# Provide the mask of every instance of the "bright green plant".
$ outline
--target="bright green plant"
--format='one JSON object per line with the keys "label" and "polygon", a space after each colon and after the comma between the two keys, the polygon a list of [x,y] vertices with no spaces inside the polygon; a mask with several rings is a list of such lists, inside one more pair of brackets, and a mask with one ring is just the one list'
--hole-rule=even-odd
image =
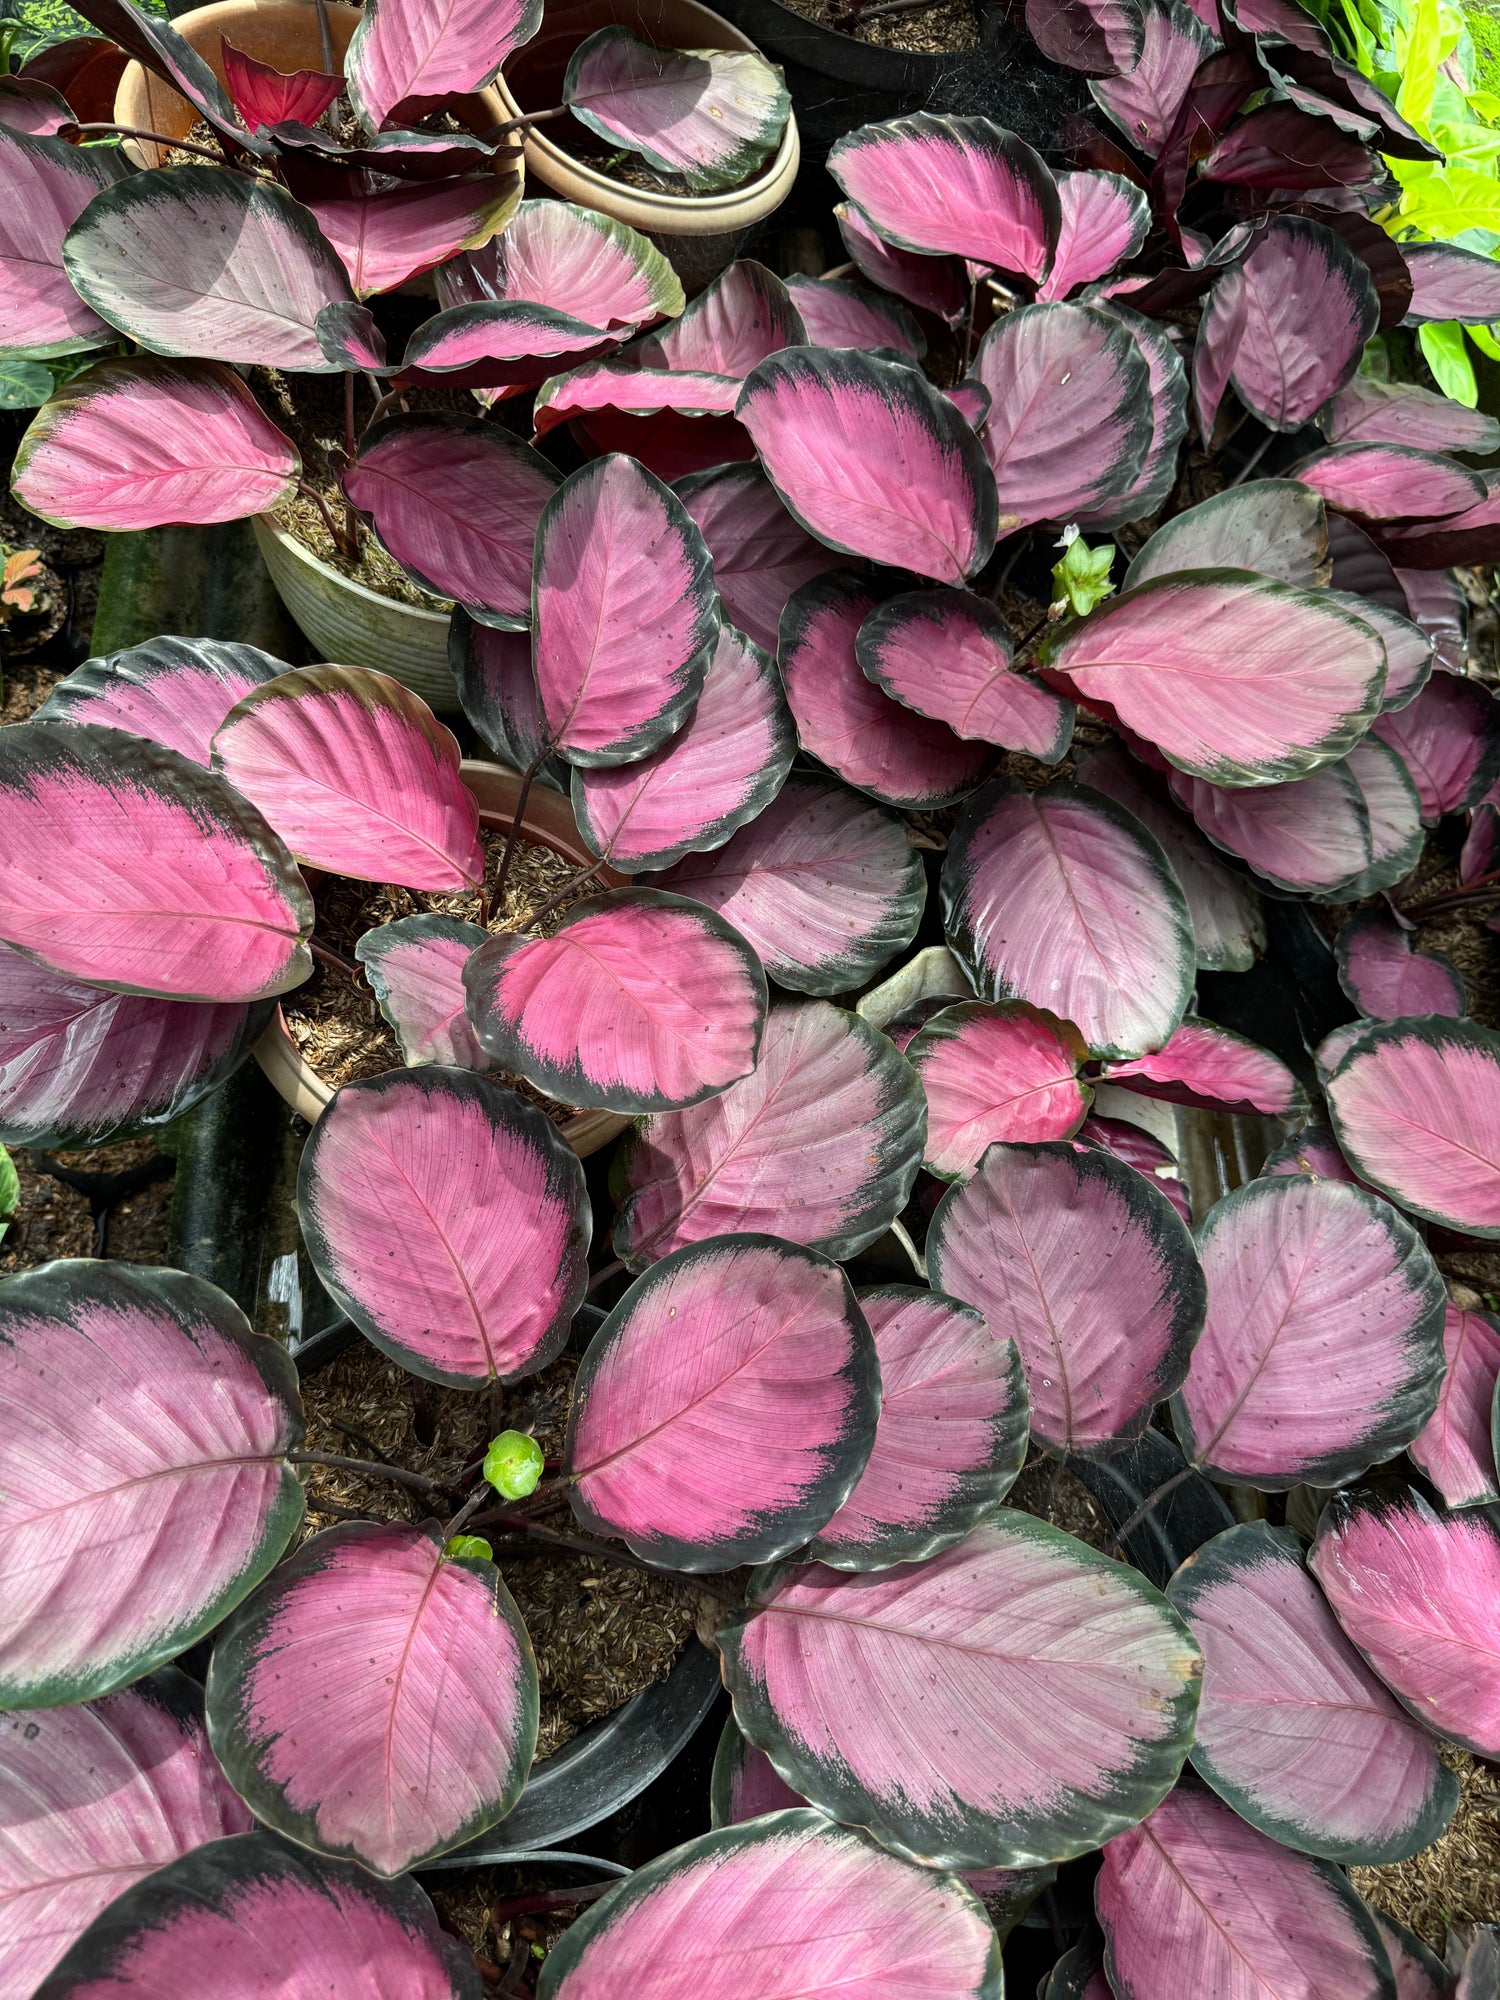
{"label": "bright green plant", "polygon": [[4,1147],[0,1147],[0,1241],[4,1238],[12,1221],[19,1203],[20,1191],[19,1178],[12,1159]]}

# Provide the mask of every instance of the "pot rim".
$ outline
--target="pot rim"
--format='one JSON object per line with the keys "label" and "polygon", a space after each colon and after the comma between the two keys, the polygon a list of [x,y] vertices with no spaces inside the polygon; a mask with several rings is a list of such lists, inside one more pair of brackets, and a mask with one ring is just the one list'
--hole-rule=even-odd
{"label": "pot rim", "polygon": [[[342,591],[391,611],[446,629],[451,621],[452,613],[429,609],[379,592],[338,570],[315,555],[269,513],[261,513],[252,517],[252,527],[258,539],[263,537],[273,540],[293,559],[333,582]],[[222,0],[222,4],[241,4],[241,0]]]}

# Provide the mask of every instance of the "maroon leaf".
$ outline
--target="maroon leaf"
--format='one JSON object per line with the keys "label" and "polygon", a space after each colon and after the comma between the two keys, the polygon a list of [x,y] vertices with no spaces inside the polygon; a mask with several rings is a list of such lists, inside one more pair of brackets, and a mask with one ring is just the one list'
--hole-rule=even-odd
{"label": "maroon leaf", "polygon": [[1409,933],[1381,907],[1359,911],[1344,924],[1334,944],[1340,985],[1365,1017],[1390,1020],[1403,1016],[1430,1014],[1461,1016],[1466,1010],[1463,983],[1449,961],[1441,955],[1413,952]]}
{"label": "maroon leaf", "polygon": [[1186,1017],[1161,1050],[1129,1062],[1104,1063],[1101,1075],[1110,1082],[1170,1102],[1246,1115],[1298,1118],[1307,1112],[1307,1097],[1289,1067],[1268,1050],[1202,1019]]}
{"label": "maroon leaf", "polygon": [[797,588],[840,564],[830,550],[812,538],[784,507],[776,491],[757,466],[724,465],[682,479],[674,489],[703,536],[713,562],[714,578],[728,621],[774,658],[781,615],[787,600]]}
{"label": "maroon leaf", "polygon": [[1476,805],[1500,774],[1500,710],[1481,684],[1443,673],[1428,681],[1412,702],[1397,713],[1378,716],[1373,731],[1399,754],[1420,794],[1424,824],[1434,825],[1443,815]]}
{"label": "maroon leaf", "polygon": [[1387,94],[1351,64],[1294,36],[1284,45],[1270,44],[1259,51],[1272,73],[1278,77],[1298,102],[1304,101],[1297,91],[1320,100],[1308,108],[1338,107],[1328,113],[1336,119],[1344,111],[1343,127],[1373,142],[1378,134],[1378,150],[1386,155],[1415,160],[1441,160],[1441,151],[1399,115]]}
{"label": "maroon leaf", "polygon": [[[85,0],[85,7],[75,10],[150,72],[160,77],[187,101],[217,131],[226,135],[234,145],[254,153],[269,153],[268,143],[246,129],[229,97],[209,64],[166,19],[132,4],[130,0]],[[102,117],[113,114],[113,99]],[[87,114],[75,105],[79,117]]]}
{"label": "maroon leaf", "polygon": [[1352,1182],[1355,1178],[1331,1134],[1321,1127],[1308,1125],[1268,1153],[1261,1172],[1268,1176],[1282,1177],[1299,1174],[1315,1179],[1329,1179]]}
{"label": "maroon leaf", "polygon": [[1076,1136],[1079,1143],[1095,1146],[1111,1154],[1151,1180],[1190,1228],[1193,1220],[1187,1192],[1180,1178],[1176,1156],[1159,1140],[1139,1126],[1117,1119],[1094,1115],[1087,1118]]}
{"label": "maroon leaf", "polygon": [[859,285],[844,281],[794,276],[787,280],[787,289],[804,325],[807,343],[819,346],[859,348],[913,361],[920,360],[926,349],[925,337],[905,309]]}
{"label": "maroon leaf", "polygon": [[481,1071],[489,1066],[489,1059],[476,1039],[466,1016],[463,968],[469,957],[487,941],[488,933],[476,925],[437,913],[422,913],[373,927],[358,939],[354,951],[386,1020],[398,1037],[403,1063],[410,1067],[437,1064]]}
{"label": "maroon leaf", "polygon": [[1487,324],[1500,316],[1500,265],[1491,257],[1447,243],[1417,243],[1404,246],[1402,253],[1412,277],[1413,294],[1407,320],[1413,324],[1452,321],[1468,324]]}
{"label": "maroon leaf", "polygon": [[241,51],[221,34],[220,47],[226,87],[238,113],[253,132],[290,120],[314,125],[342,92],[341,76],[308,70],[283,72]]}
{"label": "maroon leaf", "polygon": [[1387,526],[1380,531],[1380,544],[1392,562],[1402,570],[1445,569],[1460,563],[1490,562],[1500,557],[1500,480],[1486,470],[1478,474],[1486,486],[1486,498],[1464,512],[1433,521]]}
{"label": "maroon leaf", "polygon": [[938,1011],[905,1046],[905,1053],[921,1081],[928,1106],[926,1169],[944,1179],[968,1178],[993,1142],[1039,1142],[1069,1138],[1080,1125],[1093,1095],[1077,1074],[1086,1052],[1073,1029],[1051,1016],[1022,1002],[995,1003],[967,1002]]}
{"label": "maroon leaf", "polygon": [[1332,580],[1336,588],[1362,596],[1401,616],[1410,615],[1405,595],[1390,563],[1367,534],[1342,515],[1335,513],[1327,516],[1329,551],[1332,561]]}
{"label": "maroon leaf", "polygon": [[1409,446],[1430,452],[1461,451],[1487,457],[1500,449],[1500,422],[1480,410],[1473,410],[1415,384],[1385,382],[1357,375],[1330,403],[1319,419],[1331,443],[1378,443]]}
{"label": "maroon leaf", "polygon": [[1294,476],[1320,493],[1329,505],[1365,520],[1381,521],[1460,514],[1486,499],[1486,487],[1480,475],[1438,454],[1399,444],[1356,442],[1333,446],[1300,462]]}
{"label": "maroon leaf", "polygon": [[494,389],[513,395],[547,381],[559,366],[570,367],[611,353],[618,336],[550,308],[521,301],[503,300],[455,306],[430,318],[411,336],[401,362],[400,381],[438,386]]}
{"label": "maroon leaf", "polygon": [[731,462],[749,461],[756,453],[748,435],[733,414],[742,386],[734,377],[639,367],[632,360],[608,357],[547,380],[535,401],[533,420],[539,435],[566,421],[579,425],[597,452],[628,452],[661,479],[672,480]]}
{"label": "maroon leaf", "polygon": [[1203,161],[1201,171],[1204,180],[1261,189],[1302,189],[1363,186],[1374,178],[1378,167],[1373,153],[1357,139],[1339,131],[1332,121],[1286,103],[1267,103],[1239,118]]}
{"label": "maroon leaf", "polygon": [[77,294],[64,267],[63,242],[71,226],[99,192],[114,183],[124,171],[124,161],[114,148],[77,148],[58,139],[25,134],[0,123],[0,167],[8,193],[0,226],[0,344],[8,353],[44,357],[68,354],[110,343],[113,329]]}
{"label": "maroon leaf", "polygon": [[1090,92],[1097,104],[1137,148],[1154,158],[1165,142],[1200,63],[1218,47],[1214,34],[1179,0],[1158,0],[1145,10],[1143,47],[1138,62],[1125,73],[1090,82]]}
{"label": "maroon leaf", "polygon": [[130,58],[117,43],[98,36],[86,35],[40,47],[23,65],[22,76],[51,86],[64,96],[77,119],[88,122],[103,121],[112,115],[118,81]]}
{"label": "maroon leaf", "polygon": [[1053,61],[1088,75],[1117,76],[1129,74],[1139,63],[1145,44],[1145,12],[1138,0],[1026,0],[1026,26],[1042,52]]}
{"label": "maroon leaf", "polygon": [[1398,589],[1406,599],[1406,611],[1433,642],[1436,665],[1446,671],[1462,675],[1466,670],[1467,600],[1455,577],[1448,573],[1409,569],[1392,571]]}
{"label": "maroon leaf", "polygon": [[961,260],[910,252],[891,245],[876,233],[858,207],[840,202],[833,211],[846,252],[864,275],[879,287],[955,325],[967,307],[968,286]]}
{"label": "maroon leaf", "polygon": [[62,96],[48,85],[38,80],[8,75],[0,78],[0,125],[12,131],[42,137],[52,136],[75,123],[75,114]]}
{"label": "maroon leaf", "polygon": [[1431,1480],[1448,1507],[1467,1507],[1500,1501],[1492,1425],[1497,1380],[1500,1376],[1500,1325],[1492,1315],[1447,1304],[1443,1335],[1446,1370],[1432,1417],[1408,1449],[1413,1463]]}

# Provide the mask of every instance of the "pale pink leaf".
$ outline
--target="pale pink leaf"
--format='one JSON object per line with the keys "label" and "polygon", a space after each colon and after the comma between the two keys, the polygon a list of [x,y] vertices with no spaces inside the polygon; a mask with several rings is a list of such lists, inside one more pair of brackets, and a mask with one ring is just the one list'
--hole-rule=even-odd
{"label": "pale pink leaf", "polygon": [[1357,441],[1334,445],[1299,462],[1293,477],[1320,493],[1327,504],[1363,520],[1385,521],[1459,514],[1485,500],[1487,490],[1483,479],[1476,473],[1437,452],[1417,449],[1403,443]]}
{"label": "pale pink leaf", "polygon": [[906,1044],[905,1051],[922,1084],[928,1104],[927,1170],[945,1179],[967,1178],[993,1142],[1036,1142],[1069,1138],[1084,1119],[1093,1091],[1077,1077],[1083,1050],[1071,1028],[1023,1002],[968,1002],[942,1009]]}
{"label": "pale pink leaf", "polygon": [[1254,788],[1220,786],[1174,773],[1171,790],[1209,840],[1274,885],[1305,894],[1331,895],[1348,890],[1371,867],[1374,856],[1370,815],[1361,786],[1345,760],[1291,782]]}
{"label": "pale pink leaf", "polygon": [[1431,1479],[1447,1507],[1465,1507],[1500,1502],[1492,1427],[1496,1382],[1500,1375],[1500,1325],[1492,1314],[1460,1309],[1450,1302],[1446,1309],[1443,1335],[1446,1369],[1434,1413],[1408,1451],[1413,1463]]}
{"label": "pale pink leaf", "polygon": [[926,350],[926,338],[910,315],[896,302],[846,280],[791,276],[786,286],[803,324],[808,345],[859,348],[920,362]]}
{"label": "pale pink leaf", "polygon": [[681,479],[674,488],[702,534],[713,561],[715,582],[728,621],[774,658],[781,614],[793,590],[840,564],[837,556],[814,538],[793,518],[764,474],[756,466],[728,464]]}
{"label": "pale pink leaf", "polygon": [[346,58],[346,72],[351,103],[370,130],[377,133],[402,101],[410,97],[442,98],[472,94],[492,81],[506,56],[535,35],[542,21],[542,0],[458,0],[458,4],[439,4],[439,0],[373,0],[355,30]]}
{"label": "pale pink leaf", "polygon": [[1091,79],[1089,89],[1096,103],[1136,147],[1154,159],[1165,143],[1200,63],[1218,47],[1216,36],[1179,0],[1157,0],[1145,9],[1143,46],[1138,61],[1123,74]]}
{"label": "pale pink leaf", "polygon": [[1039,301],[1061,300],[1079,287],[1106,277],[1141,249],[1150,223],[1150,207],[1145,191],[1116,174],[1100,171],[1062,173],[1056,180],[1063,219],[1051,270],[1035,294]]}
{"label": "pale pink leaf", "polygon": [[395,1032],[406,1066],[444,1065],[482,1071],[490,1062],[467,1019],[463,967],[475,951],[486,943],[490,934],[476,925],[438,913],[424,913],[378,925],[362,934],[354,950],[386,1021]]}
{"label": "pale pink leaf", "polygon": [[859,270],[872,283],[915,306],[932,312],[952,325],[960,321],[967,306],[968,285],[961,260],[903,250],[887,242],[872,227],[857,205],[839,202],[832,210],[846,251]]}
{"label": "pale pink leaf", "polygon": [[1432,1014],[1460,1016],[1466,1011],[1463,983],[1448,960],[1440,955],[1413,951],[1410,934],[1381,907],[1360,910],[1343,925],[1334,943],[1340,985],[1362,1014],[1370,1018],[1391,1020],[1404,1016]]}
{"label": "pale pink leaf", "polygon": [[77,294],[64,267],[63,245],[68,230],[99,192],[119,181],[127,167],[118,149],[96,146],[81,149],[54,137],[25,134],[0,123],[0,170],[8,194],[0,220],[0,348],[10,355],[60,356],[112,343],[114,330]]}
{"label": "pale pink leaf", "polygon": [[785,283],[765,266],[752,260],[736,260],[689,303],[673,323],[648,334],[625,351],[629,359],[639,367],[682,373],[700,373],[744,379],[756,365],[781,349],[803,344],[807,333]]}
{"label": "pale pink leaf", "polygon": [[479,249],[458,256],[433,275],[440,302],[446,308],[489,300],[529,302],[586,323],[626,331],[661,316],[676,317],[684,310],[683,287],[668,261],[650,240],[612,217],[562,200],[524,200],[504,232]]}
{"label": "pale pink leaf", "polygon": [[1412,280],[1412,297],[1406,318],[1413,324],[1454,321],[1484,326],[1500,316],[1500,268],[1493,257],[1449,243],[1432,242],[1403,246],[1402,254]]}
{"label": "pale pink leaf", "polygon": [[1306,1095],[1294,1074],[1281,1059],[1253,1042],[1202,1019],[1187,1016],[1160,1050],[1129,1062],[1106,1062],[1100,1071],[1104,1080],[1167,1102],[1249,1116],[1300,1117],[1308,1111]]}
{"label": "pale pink leaf", "polygon": [[1373,725],[1374,733],[1394,749],[1408,770],[1420,795],[1423,824],[1432,825],[1445,814],[1476,805],[1500,774],[1500,708],[1484,685],[1446,673],[1437,675],[1399,712],[1379,715]]}
{"label": "pale pink leaf", "polygon": [[255,647],[234,642],[164,636],[116,653],[88,660],[55,685],[32,719],[89,723],[152,739],[206,767],[210,766],[212,738],[231,708],[254,688],[285,671],[285,663]]}
{"label": "pale pink leaf", "polygon": [[1383,381],[1358,375],[1333,398],[1318,420],[1332,443],[1370,442],[1413,447],[1431,452],[1463,451],[1486,457],[1500,449],[1500,425],[1494,417],[1412,383]]}
{"label": "pale pink leaf", "polygon": [[302,189],[304,203],[343,263],[358,298],[390,291],[458,253],[481,246],[506,225],[520,203],[522,182],[518,172],[500,173],[494,170],[425,183],[412,181],[370,186],[369,177],[358,173],[330,173],[321,186]]}

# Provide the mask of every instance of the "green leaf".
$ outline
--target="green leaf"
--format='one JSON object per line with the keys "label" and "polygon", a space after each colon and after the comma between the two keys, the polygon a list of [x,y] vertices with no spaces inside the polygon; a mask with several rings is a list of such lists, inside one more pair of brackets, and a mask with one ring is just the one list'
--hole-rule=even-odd
{"label": "green leaf", "polygon": [[1117,588],[1108,576],[1117,550],[1112,542],[1091,549],[1075,527],[1068,527],[1062,536],[1063,557],[1052,569],[1053,587],[1052,606],[1058,608],[1066,607],[1078,616],[1085,616]]}
{"label": "green leaf", "polygon": [[0,1147],[0,1241],[4,1237],[19,1205],[20,1192],[19,1177],[11,1157],[4,1147]]}
{"label": "green leaf", "polygon": [[493,1558],[492,1546],[485,1538],[472,1535],[458,1534],[449,1538],[444,1547],[444,1556],[450,1559],[476,1559],[490,1562]]}
{"label": "green leaf", "polygon": [[1435,379],[1446,396],[1472,409],[1478,405],[1478,389],[1462,326],[1455,323],[1431,323],[1418,327],[1418,338],[1425,359]]}
{"label": "green leaf", "polygon": [[6,358],[0,360],[0,409],[25,409],[38,407],[46,402],[53,392],[54,380],[51,370],[41,362]]}
{"label": "green leaf", "polygon": [[504,1498],[517,1499],[527,1496],[536,1488],[544,1468],[544,1455],[532,1437],[510,1429],[491,1440],[483,1465],[483,1476]]}

